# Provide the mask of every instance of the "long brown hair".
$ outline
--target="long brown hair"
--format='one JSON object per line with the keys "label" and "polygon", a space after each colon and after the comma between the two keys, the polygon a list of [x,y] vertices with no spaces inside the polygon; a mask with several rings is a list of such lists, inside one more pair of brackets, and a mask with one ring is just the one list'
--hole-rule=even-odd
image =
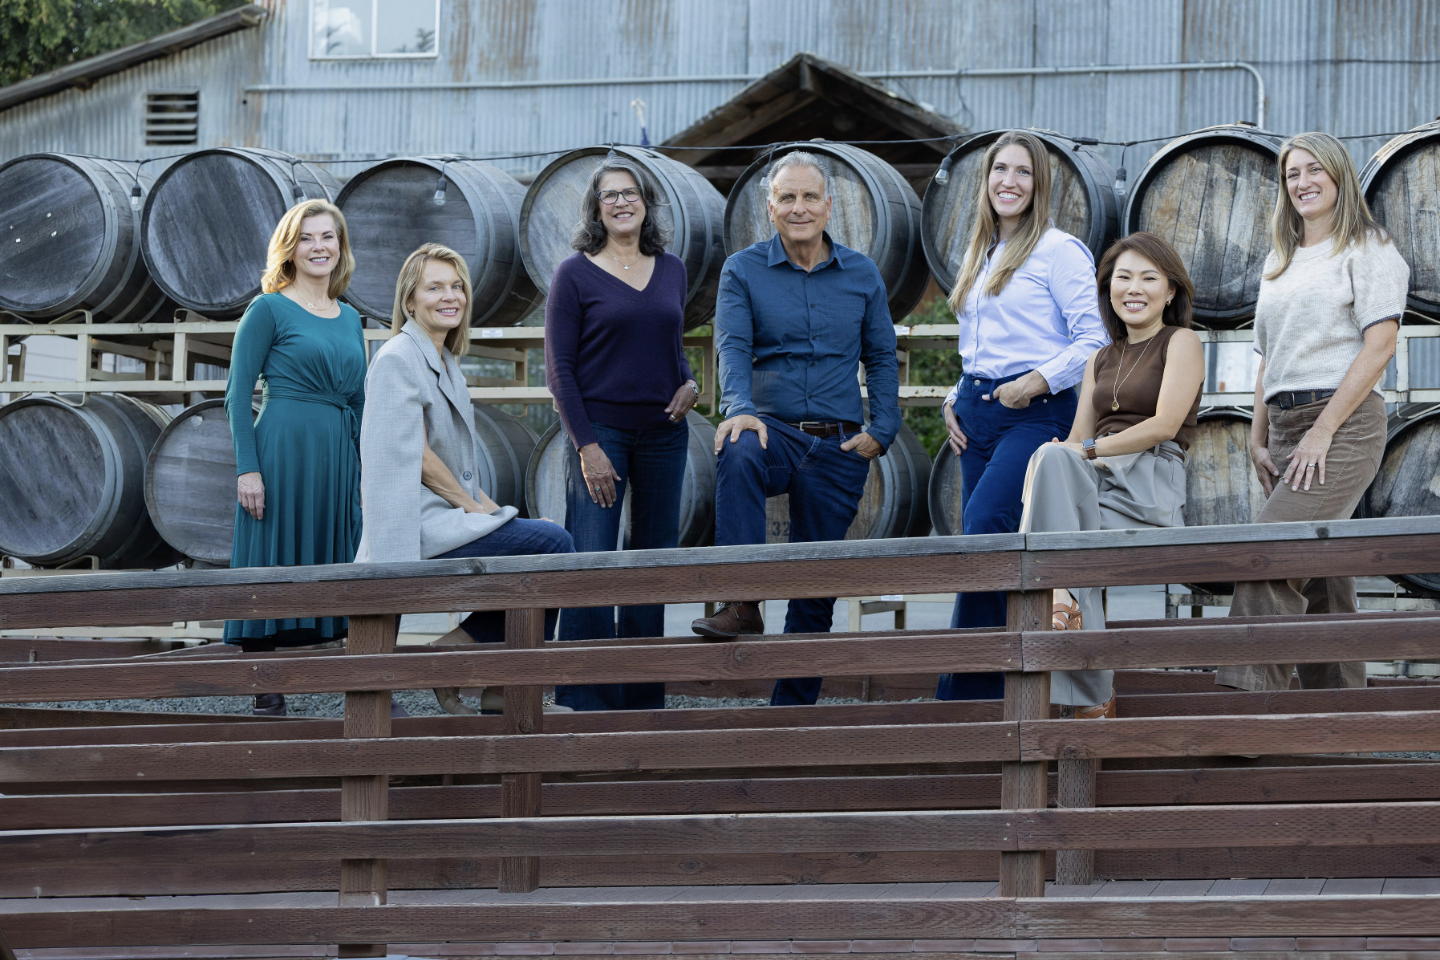
{"label": "long brown hair", "polygon": [[1003,291],[1017,269],[1024,264],[1049,226],[1052,180],[1049,152],[1040,138],[1025,130],[1011,130],[1002,134],[984,153],[977,184],[976,217],[963,265],[949,299],[950,306],[957,315],[963,311],[965,302],[984,265],[986,254],[994,239],[999,222],[988,193],[988,180],[998,152],[1006,146],[1018,145],[1030,154],[1033,184],[1030,206],[1022,215],[1020,225],[1005,247],[982,292],[993,297]]}
{"label": "long brown hair", "polygon": [[340,297],[348,287],[355,268],[355,261],[348,239],[348,230],[345,218],[337,206],[323,199],[309,199],[292,206],[281,218],[270,239],[267,254],[267,265],[262,277],[261,286],[264,293],[277,293],[294,282],[297,268],[292,258],[300,240],[302,222],[305,218],[318,215],[329,215],[334,222],[339,248],[338,261],[331,271],[327,293],[332,300]]}
{"label": "long brown hair", "polygon": [[398,331],[406,321],[413,319],[409,311],[410,303],[419,287],[426,264],[432,261],[446,262],[455,270],[461,281],[465,296],[465,304],[461,312],[461,322],[447,334],[443,345],[457,360],[468,352],[473,296],[471,279],[465,259],[454,250],[439,244],[427,243],[413,252],[403,264],[398,277],[392,316],[392,329]]}
{"label": "long brown hair", "polygon": [[1137,232],[1117,240],[1106,250],[1097,269],[1097,281],[1100,315],[1113,343],[1128,339],[1128,328],[1112,308],[1110,286],[1118,257],[1127,252],[1134,252],[1151,262],[1168,280],[1175,293],[1162,312],[1163,325],[1191,328],[1192,324],[1194,285],[1179,254],[1169,242],[1153,233]]}
{"label": "long brown hair", "polygon": [[1311,152],[1337,187],[1337,200],[1331,215],[1333,245],[1332,256],[1354,245],[1362,245],[1372,237],[1386,243],[1391,242],[1389,235],[1373,216],[1364,198],[1353,161],[1347,149],[1333,136],[1319,132],[1296,134],[1283,142],[1279,155],[1279,192],[1270,225],[1270,241],[1278,261],[1275,268],[1263,276],[1270,281],[1282,275],[1290,264],[1304,232],[1303,219],[1290,199],[1287,185],[1286,168],[1289,156],[1296,148]]}

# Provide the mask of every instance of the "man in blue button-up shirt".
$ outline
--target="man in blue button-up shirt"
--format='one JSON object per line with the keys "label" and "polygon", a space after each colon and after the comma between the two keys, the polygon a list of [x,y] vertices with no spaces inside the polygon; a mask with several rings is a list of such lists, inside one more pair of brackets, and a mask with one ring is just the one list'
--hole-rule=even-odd
{"label": "man in blue button-up shirt", "polygon": [[[722,273],[715,326],[724,421],[716,431],[718,467],[716,545],[765,543],[766,498],[789,493],[792,543],[843,539],[855,516],[873,457],[882,455],[900,428],[896,342],[884,284],[873,261],[833,241],[825,230],[832,206],[825,161],[808,153],[793,152],[777,160],[770,170],[768,210],[778,235],[730,256]],[[719,639],[765,632],[757,603],[738,601],[721,605],[715,616],[694,621],[695,632]],[[790,601],[785,633],[828,632],[832,621],[834,598]],[[815,703],[822,678],[778,681],[772,700],[774,704]],[[862,428],[864,410],[857,375],[863,361],[872,422]]]}

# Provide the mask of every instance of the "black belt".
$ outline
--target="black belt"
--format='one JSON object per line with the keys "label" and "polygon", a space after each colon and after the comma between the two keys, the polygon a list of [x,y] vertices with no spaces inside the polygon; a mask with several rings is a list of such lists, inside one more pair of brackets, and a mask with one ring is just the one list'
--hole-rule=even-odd
{"label": "black belt", "polygon": [[861,425],[850,421],[803,421],[789,424],[807,434],[822,438],[838,436],[844,433],[857,433],[861,431]]}
{"label": "black belt", "polygon": [[1333,395],[1337,391],[1330,390],[1294,391],[1281,392],[1266,400],[1266,406],[1275,406],[1283,410],[1287,410],[1297,406],[1320,401]]}

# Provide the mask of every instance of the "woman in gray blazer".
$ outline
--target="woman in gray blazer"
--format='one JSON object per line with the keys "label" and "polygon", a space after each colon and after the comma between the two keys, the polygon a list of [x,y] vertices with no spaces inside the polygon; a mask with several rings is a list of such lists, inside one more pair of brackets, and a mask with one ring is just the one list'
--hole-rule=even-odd
{"label": "woman in gray blazer", "polygon": [[[516,507],[496,505],[478,485],[480,441],[474,427],[472,402],[455,356],[467,350],[472,288],[466,263],[457,252],[436,244],[426,244],[409,256],[399,275],[393,316],[405,325],[375,354],[366,377],[367,403],[360,439],[363,531],[355,562],[371,562],[575,552],[570,535],[553,521],[518,519]],[[503,641],[503,611],[473,612],[456,631],[478,642]],[[474,714],[453,687],[435,690],[441,706],[452,714]],[[546,640],[553,637],[557,610],[546,611]],[[443,641],[460,641],[452,632]]]}

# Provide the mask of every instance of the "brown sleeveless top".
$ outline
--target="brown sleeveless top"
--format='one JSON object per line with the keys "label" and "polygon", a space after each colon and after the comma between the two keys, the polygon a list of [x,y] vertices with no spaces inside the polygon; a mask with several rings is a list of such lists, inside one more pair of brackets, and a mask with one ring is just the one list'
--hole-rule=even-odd
{"label": "brown sleeveless top", "polygon": [[[1113,343],[1101,348],[1095,355],[1095,389],[1091,400],[1098,421],[1096,438],[1121,431],[1155,415],[1170,341],[1179,327],[1166,325],[1149,341],[1127,347]],[[1201,395],[1199,391],[1174,441],[1187,452],[1196,423]],[[1111,409],[1117,401],[1119,410]]]}

